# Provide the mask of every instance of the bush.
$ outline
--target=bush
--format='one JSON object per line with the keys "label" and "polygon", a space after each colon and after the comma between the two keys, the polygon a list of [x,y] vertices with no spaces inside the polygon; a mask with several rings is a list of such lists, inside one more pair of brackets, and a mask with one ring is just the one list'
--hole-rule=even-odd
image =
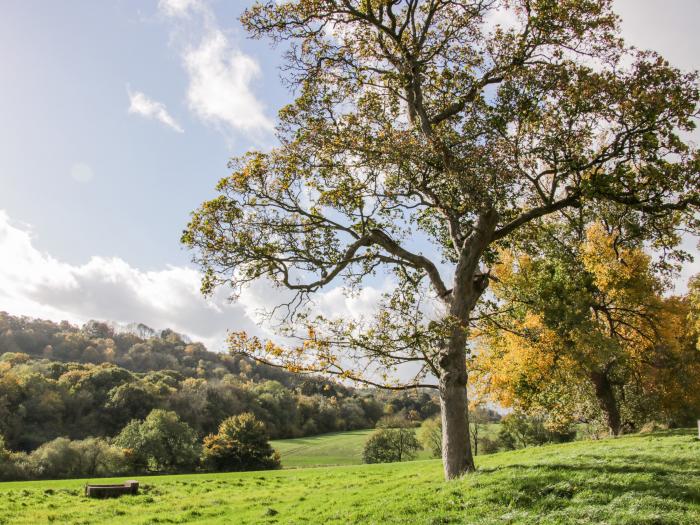
{"label": "bush", "polygon": [[109,445],[107,441],[101,438],[88,438],[84,440],[72,441],[64,437],[60,437],[44,444],[29,454],[21,452],[11,452],[5,449],[0,437],[0,480],[39,479],[54,479],[112,475],[117,474],[123,469],[123,457],[119,450]]}
{"label": "bush", "polygon": [[381,418],[376,424],[376,428],[413,428],[418,427],[420,423],[410,420],[400,415],[389,415]]}
{"label": "bush", "polygon": [[72,443],[72,447],[77,453],[79,460],[79,467],[80,477],[109,476],[117,475],[123,473],[126,469],[123,452],[103,438],[90,438],[74,441]]}
{"label": "bush", "polygon": [[496,452],[500,449],[500,445],[498,439],[494,439],[486,436],[478,438],[479,447],[478,449],[480,455],[487,454],[491,454]]}
{"label": "bush", "polygon": [[374,463],[397,462],[414,458],[417,451],[421,449],[421,445],[416,438],[413,428],[401,427],[403,428],[381,428],[375,431],[368,439],[365,444],[363,452],[363,461],[366,463]]}
{"label": "bush", "polygon": [[79,476],[78,466],[80,462],[79,452],[72,446],[70,439],[63,437],[59,437],[40,446],[29,455],[29,466],[33,478],[42,478],[46,479],[59,478],[73,478]]}
{"label": "bush", "polygon": [[193,470],[197,465],[201,448],[194,430],[188,425],[180,420],[176,413],[160,409],[156,409],[151,411],[145,420],[132,420],[121,432],[114,441],[115,445],[123,449],[125,460],[132,471],[168,472],[187,471]]}
{"label": "bush", "polygon": [[547,429],[542,418],[532,417],[519,413],[513,413],[504,417],[501,421],[501,427],[498,438],[502,447],[508,449],[512,449],[548,443],[559,443],[571,441],[576,438],[576,432],[572,430],[563,432],[552,431]]}
{"label": "bush", "polygon": [[14,453],[7,449],[5,445],[5,438],[0,434],[0,481],[8,481],[28,479],[29,476],[27,470],[27,455],[24,453]]}
{"label": "bush", "polygon": [[280,467],[279,454],[270,446],[264,425],[248,412],[240,415],[230,417],[223,421],[219,427],[217,434],[207,436],[204,440],[203,461],[208,468],[219,471],[238,471],[272,469]]}

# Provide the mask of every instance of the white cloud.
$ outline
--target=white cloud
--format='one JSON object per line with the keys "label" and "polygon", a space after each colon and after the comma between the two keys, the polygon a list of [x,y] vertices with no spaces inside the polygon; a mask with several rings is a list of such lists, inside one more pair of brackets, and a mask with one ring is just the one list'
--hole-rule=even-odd
{"label": "white cloud", "polygon": [[[15,314],[81,323],[93,319],[123,323],[140,322],[157,329],[170,328],[203,342],[212,350],[222,350],[227,330],[241,330],[265,338],[274,337],[273,325],[262,326],[260,312],[270,309],[291,297],[290,293],[261,279],[244,290],[237,302],[230,303],[224,289],[210,299],[204,299],[199,292],[201,274],[190,267],[168,265],[162,269],[147,271],[134,267],[121,258],[93,256],[84,264],[73,265],[59,260],[35,247],[30,226],[15,224],[4,211],[0,210],[0,290],[0,310]],[[338,287],[317,294],[316,310],[327,315],[349,318],[370,317],[383,290],[369,286],[355,297],[344,297]]]}
{"label": "white cloud", "polygon": [[[266,108],[254,92],[254,84],[261,76],[261,70],[257,60],[239,49],[219,26],[215,14],[208,4],[202,0],[161,0],[158,7],[164,15],[178,22],[175,41],[180,42],[183,65],[189,77],[187,99],[191,112],[205,122],[212,124],[225,132],[252,134],[258,138],[273,131],[274,123],[266,114]],[[198,17],[189,16],[196,13]]]}
{"label": "white cloud", "polygon": [[273,128],[273,123],[265,114],[265,108],[256,97],[251,88],[252,81],[260,77],[260,67],[254,59],[233,47],[223,33],[216,28],[205,35],[198,47],[190,50],[183,57],[190,80],[187,96],[190,107],[194,113],[204,120],[217,124],[224,124],[236,131],[249,132],[270,132]]}
{"label": "white cloud", "polygon": [[94,176],[94,173],[92,169],[89,165],[85,163],[80,162],[71,166],[70,173],[71,178],[78,182],[86,183],[92,180]]}
{"label": "white cloud", "polygon": [[168,327],[202,341],[215,350],[220,349],[227,329],[242,330],[255,334],[268,335],[247,315],[244,304],[230,304],[223,292],[210,300],[205,300],[199,292],[200,274],[191,268],[172,266],[153,271],[145,271],[134,267],[120,258],[92,257],[86,264],[74,265],[63,262],[37,249],[33,244],[31,231],[28,227],[15,225],[4,211],[0,210],[0,283],[0,309],[12,313],[81,323],[89,319],[109,320],[121,323],[140,322],[159,329]]}
{"label": "white cloud", "polygon": [[175,17],[187,17],[191,12],[204,10],[205,6],[201,0],[160,0],[158,6],[161,12],[163,12],[166,16]]}
{"label": "white cloud", "polygon": [[164,104],[160,102],[151,99],[143,93],[138,91],[132,91],[128,89],[130,104],[128,111],[131,114],[141,115],[146,118],[157,120],[174,130],[180,133],[185,131],[168,112]]}

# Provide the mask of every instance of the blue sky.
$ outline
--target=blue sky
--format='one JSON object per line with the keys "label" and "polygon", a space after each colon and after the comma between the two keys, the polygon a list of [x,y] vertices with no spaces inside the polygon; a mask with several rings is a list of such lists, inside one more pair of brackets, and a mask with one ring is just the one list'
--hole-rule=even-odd
{"label": "blue sky", "polygon": [[[35,246],[75,265],[94,255],[118,255],[143,268],[157,268],[167,263],[184,264],[189,258],[178,246],[178,234],[190,211],[209,195],[216,180],[225,175],[227,158],[256,145],[245,128],[242,133],[223,122],[205,121],[190,109],[187,94],[190,76],[183,65],[183,54],[209,37],[201,15],[191,12],[189,21],[165,15],[156,2],[48,2],[23,0],[6,2],[0,22],[0,46],[5,80],[0,88],[0,110],[4,123],[0,135],[3,153],[0,159],[0,206],[14,219],[29,222],[36,232]],[[251,81],[248,89],[255,92],[271,122],[276,108],[290,97],[278,82],[277,57],[265,43],[247,41],[235,20],[243,4],[222,1],[210,7],[230,45],[221,55],[239,50],[250,55],[260,68],[260,77]],[[129,88],[163,104],[185,132],[180,134],[157,121],[129,113]],[[82,183],[71,178],[71,168],[77,164],[89,165],[93,179]]]}
{"label": "blue sky", "polygon": [[[236,19],[248,2],[196,0],[129,1],[119,0],[52,2],[37,0],[3,0],[0,21],[0,58],[2,65],[0,99],[0,311],[81,322],[89,318],[144,322],[157,327],[170,326],[217,345],[227,327],[254,329],[254,310],[265,305],[272,293],[262,285],[244,296],[240,305],[227,305],[222,296],[205,303],[197,294],[198,278],[178,240],[190,212],[213,194],[214,183],[227,173],[226,160],[251,148],[268,148],[275,142],[271,132],[277,109],[292,97],[279,80],[280,50],[271,49],[268,42],[248,40]],[[700,69],[700,40],[695,24],[700,18],[700,3],[696,0],[616,0],[616,8],[623,18],[623,35],[636,46],[659,50],[673,63],[685,69]],[[351,312],[363,312],[382,287],[378,285],[359,297],[342,299],[333,291],[328,298]],[[685,274],[698,271],[697,264],[687,269]]]}

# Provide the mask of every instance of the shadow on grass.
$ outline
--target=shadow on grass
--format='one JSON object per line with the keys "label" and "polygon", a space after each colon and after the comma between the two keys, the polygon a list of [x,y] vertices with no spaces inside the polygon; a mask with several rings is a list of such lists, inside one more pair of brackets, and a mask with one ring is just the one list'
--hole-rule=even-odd
{"label": "shadow on grass", "polygon": [[[488,490],[487,498],[491,503],[513,508],[536,510],[548,510],[561,509],[572,504],[605,505],[620,497],[632,497],[637,501],[649,497],[667,509],[700,504],[700,468],[681,464],[676,460],[638,455],[633,459],[622,453],[619,457],[587,455],[574,463],[548,462],[529,464],[516,464],[480,471],[491,474],[484,484],[476,479],[474,485]],[[627,460],[629,464],[619,464]],[[578,502],[571,503],[576,497]]]}

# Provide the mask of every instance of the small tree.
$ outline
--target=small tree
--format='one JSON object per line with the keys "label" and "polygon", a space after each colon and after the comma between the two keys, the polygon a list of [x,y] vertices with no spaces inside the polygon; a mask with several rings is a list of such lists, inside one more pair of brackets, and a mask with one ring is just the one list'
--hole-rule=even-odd
{"label": "small tree", "polygon": [[576,432],[572,430],[565,432],[558,432],[547,429],[542,418],[536,417],[530,417],[521,413],[515,412],[504,417],[501,421],[501,425],[498,439],[505,448],[518,448],[537,445],[541,445],[547,443],[556,443],[572,441],[576,437]]}
{"label": "small tree", "polygon": [[29,455],[28,462],[32,477],[57,479],[58,478],[71,478],[80,476],[80,453],[72,446],[72,442],[68,438],[60,437],[43,444]]}
{"label": "small tree", "polygon": [[176,413],[159,409],[151,411],[145,420],[132,420],[121,432],[114,441],[115,445],[122,448],[127,462],[134,471],[168,472],[192,470],[197,464],[201,449],[195,431],[184,422],[180,420]]}
{"label": "small tree", "polygon": [[122,451],[116,447],[111,445],[103,438],[98,438],[90,437],[82,440],[73,441],[71,445],[73,449],[77,452],[80,463],[78,468],[82,476],[90,477],[97,476],[115,475],[120,473],[124,468],[124,457]]}
{"label": "small tree", "polygon": [[252,413],[244,413],[226,419],[220,425],[217,434],[208,436],[204,439],[203,458],[205,464],[214,470],[225,471],[238,471],[272,469],[280,467],[280,461],[279,454],[270,446],[265,428],[262,422],[258,421]]}
{"label": "small tree", "polygon": [[434,457],[441,457],[442,451],[442,428],[439,418],[430,418],[432,419],[425,420],[418,431],[418,439],[424,449],[429,450]]}
{"label": "small tree", "polygon": [[398,462],[413,459],[417,451],[422,448],[415,435],[414,429],[406,426],[391,428],[386,427],[377,429],[368,439],[364,445],[363,454],[363,461],[366,463],[375,463]]}

